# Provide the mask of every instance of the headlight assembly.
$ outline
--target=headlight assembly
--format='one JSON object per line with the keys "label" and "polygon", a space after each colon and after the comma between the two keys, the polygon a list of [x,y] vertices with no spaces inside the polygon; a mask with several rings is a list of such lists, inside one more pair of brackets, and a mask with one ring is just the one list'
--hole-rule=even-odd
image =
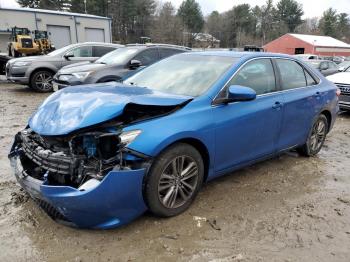
{"label": "headlight assembly", "polygon": [[138,135],[141,134],[142,131],[140,130],[132,130],[130,131],[126,131],[122,133],[119,135],[120,141],[123,145],[127,146],[128,145],[135,140]]}
{"label": "headlight assembly", "polygon": [[19,62],[15,62],[13,66],[17,67],[28,66],[33,62],[26,61],[28,62],[22,61],[17,61]]}
{"label": "headlight assembly", "polygon": [[93,72],[90,71],[88,72],[83,72],[73,73],[71,74],[80,80],[83,80],[87,77]]}
{"label": "headlight assembly", "polygon": [[59,75],[58,78],[60,81],[68,81],[74,76],[72,75],[67,75],[61,74],[63,75]]}

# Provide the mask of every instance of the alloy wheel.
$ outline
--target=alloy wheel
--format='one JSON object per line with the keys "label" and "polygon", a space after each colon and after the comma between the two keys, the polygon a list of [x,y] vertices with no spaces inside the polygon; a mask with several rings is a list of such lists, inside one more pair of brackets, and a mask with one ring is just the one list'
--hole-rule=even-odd
{"label": "alloy wheel", "polygon": [[158,185],[158,196],[161,203],[167,208],[177,208],[185,204],[189,200],[190,200],[197,186],[198,180],[198,165],[191,157],[183,155],[184,156],[179,156],[170,161],[166,167],[163,171],[160,177]]}
{"label": "alloy wheel", "polygon": [[53,89],[52,88],[52,82],[53,78],[51,74],[47,72],[42,72],[36,76],[35,80],[35,84],[37,89],[45,91]]}
{"label": "alloy wheel", "polygon": [[310,138],[310,149],[314,152],[318,151],[322,146],[325,138],[326,136],[326,125],[324,121],[321,120],[323,119],[320,119],[314,124]]}

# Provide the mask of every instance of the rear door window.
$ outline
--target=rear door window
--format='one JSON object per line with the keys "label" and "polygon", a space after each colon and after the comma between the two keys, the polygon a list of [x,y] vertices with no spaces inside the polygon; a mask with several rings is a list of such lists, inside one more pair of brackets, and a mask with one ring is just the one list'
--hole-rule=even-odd
{"label": "rear door window", "polygon": [[286,90],[298,88],[302,87],[306,87],[307,85],[306,79],[303,67],[302,67],[296,62],[291,60],[285,59],[276,59],[275,61],[280,73],[281,79],[282,90]]}
{"label": "rear door window", "polygon": [[239,85],[247,87],[254,89],[258,95],[269,93],[276,91],[276,84],[274,72],[272,64],[270,59],[258,59],[247,63],[232,79],[227,86],[235,85]]}
{"label": "rear door window", "polygon": [[156,48],[151,48],[149,49],[145,49],[147,50],[143,51],[134,57],[134,60],[138,60],[140,61],[142,65],[146,66],[151,64],[159,60],[159,56],[158,49]]}
{"label": "rear door window", "polygon": [[110,52],[115,50],[116,48],[108,46],[93,46],[93,57],[101,57],[106,54]]}
{"label": "rear door window", "polygon": [[165,58],[176,54],[181,53],[184,51],[176,49],[164,48],[159,48],[159,50],[161,58]]}
{"label": "rear door window", "polygon": [[304,69],[307,83],[308,87],[309,86],[318,84],[316,80],[308,73],[309,72],[305,70]]}

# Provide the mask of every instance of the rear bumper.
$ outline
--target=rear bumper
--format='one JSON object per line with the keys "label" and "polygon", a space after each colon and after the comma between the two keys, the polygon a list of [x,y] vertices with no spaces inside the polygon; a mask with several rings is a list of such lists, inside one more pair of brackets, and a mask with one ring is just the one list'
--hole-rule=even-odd
{"label": "rear bumper", "polygon": [[147,209],[142,196],[142,186],[145,169],[131,170],[119,170],[109,172],[99,184],[93,188],[83,191],[77,189],[69,186],[61,186],[49,185],[47,181],[42,181],[32,177],[24,171],[18,155],[11,154],[10,159],[11,165],[17,180],[24,189],[47,214],[56,221],[64,224],[81,228],[87,228],[106,229],[120,226],[129,222],[142,214]]}

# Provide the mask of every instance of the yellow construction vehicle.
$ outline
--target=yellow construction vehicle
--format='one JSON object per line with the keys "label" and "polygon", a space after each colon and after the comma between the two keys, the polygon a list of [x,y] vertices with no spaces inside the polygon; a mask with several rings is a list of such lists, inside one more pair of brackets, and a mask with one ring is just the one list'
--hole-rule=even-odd
{"label": "yellow construction vehicle", "polygon": [[35,30],[34,33],[34,40],[36,44],[37,44],[41,54],[46,54],[56,49],[49,39],[48,34],[48,32],[46,31]]}
{"label": "yellow construction vehicle", "polygon": [[17,57],[25,55],[36,55],[41,53],[41,52],[38,45],[36,44],[31,35],[31,31],[27,28],[24,28],[15,27],[11,28],[11,34],[10,41],[8,45],[8,55],[11,57]]}

